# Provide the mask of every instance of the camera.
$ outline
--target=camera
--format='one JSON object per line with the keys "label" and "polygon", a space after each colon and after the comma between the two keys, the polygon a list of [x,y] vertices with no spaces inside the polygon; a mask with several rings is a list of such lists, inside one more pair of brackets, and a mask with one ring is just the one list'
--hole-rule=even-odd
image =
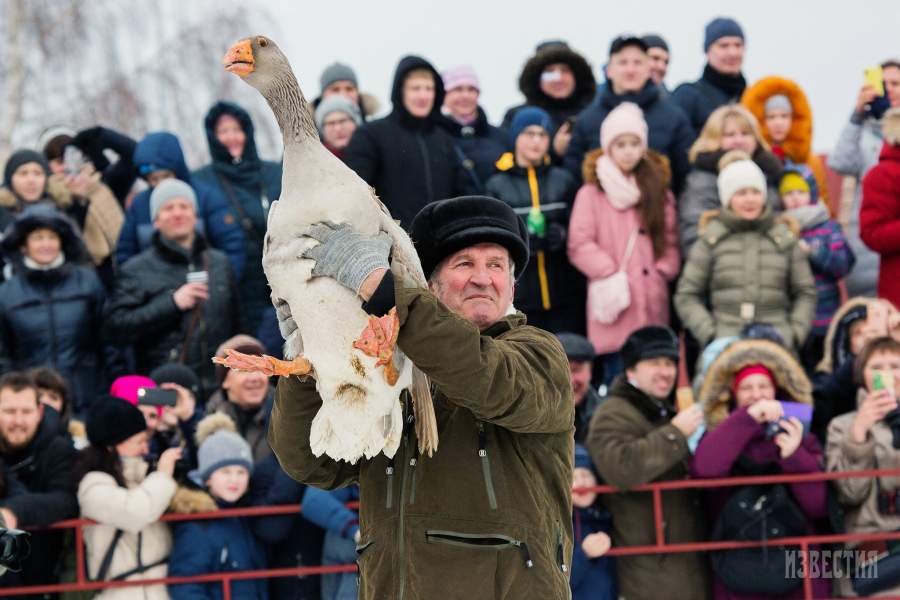
{"label": "camera", "polygon": [[0,566],[2,569],[17,572],[21,570],[23,561],[29,557],[31,549],[30,539],[30,533],[15,529],[0,528]]}

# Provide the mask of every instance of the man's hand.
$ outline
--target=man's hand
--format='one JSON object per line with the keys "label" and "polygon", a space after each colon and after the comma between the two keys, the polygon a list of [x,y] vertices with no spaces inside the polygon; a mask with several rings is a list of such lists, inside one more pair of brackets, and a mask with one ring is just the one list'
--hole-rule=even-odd
{"label": "man's hand", "polygon": [[193,393],[182,386],[175,383],[168,382],[160,385],[160,388],[174,390],[176,393],[176,404],[171,410],[171,414],[175,416],[178,421],[184,422],[189,420],[194,414],[196,407],[196,400]]}
{"label": "man's hand", "polygon": [[92,179],[86,174],[82,172],[74,175],[70,175],[66,176],[64,181],[66,186],[72,195],[83,198],[87,198],[93,183]]}
{"label": "man's hand", "polygon": [[864,84],[861,89],[858,96],[855,108],[856,112],[861,115],[865,113],[867,105],[871,104],[878,96],[877,92],[870,84]]}
{"label": "man's hand", "polygon": [[0,515],[3,519],[7,529],[18,529],[18,521],[16,515],[7,508],[0,508]]}
{"label": "man's hand", "polygon": [[208,299],[208,285],[205,283],[186,283],[173,293],[173,300],[180,310],[185,311],[193,309],[199,301],[204,301]]}
{"label": "man's hand", "polygon": [[608,534],[604,532],[598,532],[587,535],[582,542],[582,549],[589,558],[596,558],[601,556],[608,552],[611,546],[611,540]]}
{"label": "man's hand", "polygon": [[572,123],[566,120],[559,128],[553,138],[553,147],[557,156],[561,157],[565,155],[572,138]]}
{"label": "man's hand", "polygon": [[[324,276],[332,278],[345,287],[366,300],[372,295],[384,272],[391,267],[388,262],[392,245],[392,238],[385,231],[373,236],[358,233],[349,225],[324,222],[309,227],[303,234],[319,241],[320,243],[304,251],[300,257],[315,260],[312,277]],[[380,274],[377,278],[371,276],[380,270]]]}
{"label": "man's hand", "polygon": [[691,436],[696,431],[703,421],[703,412],[699,405],[695,404],[680,412],[671,420],[671,424],[681,431],[686,438]]}

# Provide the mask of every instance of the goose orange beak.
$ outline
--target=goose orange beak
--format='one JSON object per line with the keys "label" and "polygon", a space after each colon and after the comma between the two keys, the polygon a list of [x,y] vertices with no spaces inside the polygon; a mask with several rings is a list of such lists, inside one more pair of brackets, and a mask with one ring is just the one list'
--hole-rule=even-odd
{"label": "goose orange beak", "polygon": [[249,39],[244,39],[233,45],[221,60],[225,70],[240,76],[245,77],[254,71],[255,65],[255,61],[251,44]]}

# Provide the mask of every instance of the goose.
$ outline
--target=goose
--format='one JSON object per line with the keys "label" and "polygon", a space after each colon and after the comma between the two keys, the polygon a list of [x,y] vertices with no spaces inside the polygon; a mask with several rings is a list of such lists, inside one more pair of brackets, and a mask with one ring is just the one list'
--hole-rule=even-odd
{"label": "goose", "polygon": [[395,307],[384,317],[367,316],[355,294],[328,277],[311,277],[315,260],[299,257],[318,241],[302,233],[322,222],[352,227],[357,232],[373,236],[385,231],[391,238],[391,270],[394,276],[426,287],[427,281],[413,243],[366,182],[324,147],[316,130],[311,111],[286,56],[270,38],[260,35],[237,41],[223,57],[223,67],[259,91],[273,111],[284,138],[282,196],[270,206],[262,260],[273,303],[280,316],[286,361],[231,352],[215,361],[228,367],[282,376],[314,375],[322,406],[314,418],[309,436],[312,453],[354,463],[362,457],[370,459],[382,452],[392,458],[400,444],[403,429],[402,390],[410,390],[420,451],[431,456],[437,448],[438,434],[428,379],[396,346],[399,324]]}

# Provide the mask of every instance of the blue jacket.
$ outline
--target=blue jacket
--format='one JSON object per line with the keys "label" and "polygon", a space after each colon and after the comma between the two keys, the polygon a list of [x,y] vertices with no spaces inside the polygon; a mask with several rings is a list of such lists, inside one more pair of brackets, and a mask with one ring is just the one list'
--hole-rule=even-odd
{"label": "blue jacket", "polygon": [[[213,247],[219,249],[227,255],[235,277],[240,278],[245,260],[244,251],[244,236],[237,219],[221,192],[202,182],[192,180],[176,135],[166,132],[155,132],[147,135],[136,147],[133,160],[135,165],[153,165],[158,169],[172,170],[177,178],[192,185],[197,196],[198,206],[198,227]],[[154,229],[150,216],[149,202],[152,189],[147,189],[137,194],[125,214],[125,219],[116,248],[116,260],[120,266],[126,261],[149,247]]]}
{"label": "blue jacket", "polygon": [[587,152],[600,146],[599,134],[601,124],[609,113],[622,102],[633,102],[641,108],[649,128],[648,143],[650,148],[668,157],[672,173],[672,189],[677,193],[681,188],[689,170],[688,151],[695,138],[695,132],[682,110],[669,99],[661,96],[659,88],[649,81],[640,92],[621,95],[615,94],[610,85],[604,86],[590,105],[579,114],[573,126],[572,137],[563,164],[578,181],[582,181],[582,163]]}
{"label": "blue jacket", "polygon": [[[268,551],[268,563],[270,568],[287,568],[320,566],[324,534],[321,528],[311,522],[301,513],[300,504],[308,492],[314,490],[294,480],[283,471],[273,453],[256,463],[250,484],[251,504],[255,506],[277,506],[293,504],[298,505],[298,513],[263,517],[252,520],[253,531]],[[275,578],[270,581],[271,600],[321,600],[320,575],[308,575],[298,578]]]}
{"label": "blue jacket", "polygon": [[346,507],[345,503],[359,500],[359,488],[357,484],[349,487],[326,491],[311,487],[307,489],[302,505],[303,513],[307,519],[329,532],[351,540],[359,529],[359,516],[357,512]]}
{"label": "blue jacket", "polygon": [[676,87],[671,96],[672,101],[679,106],[689,119],[691,125],[698,134],[702,129],[711,113],[721,106],[729,104],[739,103],[746,85],[743,76],[730,77],[719,74],[707,64],[700,79],[693,82],[685,82]]}
{"label": "blue jacket", "polygon": [[[198,575],[266,569],[264,550],[252,534],[247,518],[226,518],[200,521],[184,522],[175,525],[173,546],[169,560],[169,577],[185,577]],[[222,600],[224,588],[220,582],[172,585],[167,587],[172,600]],[[233,580],[231,584],[232,598],[239,600],[268,600],[267,580]]]}
{"label": "blue jacket", "polygon": [[609,512],[601,511],[594,507],[584,508],[573,507],[574,545],[570,583],[572,590],[572,600],[615,600],[617,595],[614,558],[606,556],[591,559],[582,551],[581,544],[586,536],[602,531],[609,533],[611,524]]}
{"label": "blue jacket", "polygon": [[[227,201],[233,213],[243,220],[245,269],[238,283],[245,324],[249,331],[255,331],[262,317],[263,311],[271,307],[270,291],[262,266],[263,239],[267,228],[268,206],[280,197],[281,190],[282,170],[281,163],[260,160],[256,148],[253,124],[248,113],[241,107],[231,102],[219,101],[210,108],[205,119],[205,128],[212,162],[191,174],[195,183],[201,182],[208,185]],[[234,117],[240,125],[246,137],[242,158],[235,163],[228,151],[215,137],[215,128],[219,118],[226,114]],[[239,203],[241,211],[233,210],[234,202]]]}

